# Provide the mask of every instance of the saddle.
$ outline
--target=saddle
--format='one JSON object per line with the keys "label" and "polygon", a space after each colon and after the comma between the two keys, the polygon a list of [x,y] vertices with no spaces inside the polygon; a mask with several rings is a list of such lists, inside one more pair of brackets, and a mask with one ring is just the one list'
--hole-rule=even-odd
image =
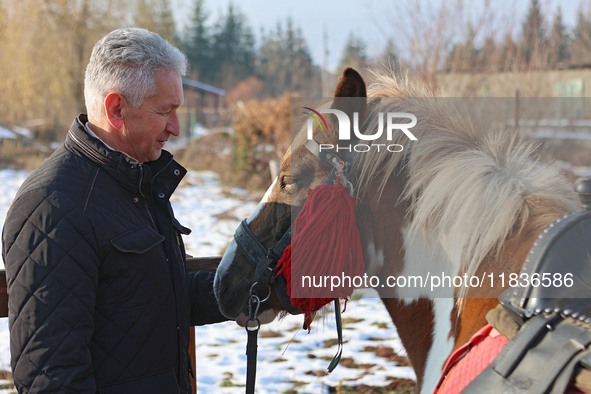
{"label": "saddle", "polygon": [[582,391],[591,392],[591,197],[591,179],[575,184],[575,190],[579,191],[585,209],[565,216],[550,224],[538,237],[531,249],[521,271],[519,285],[506,289],[499,298],[500,305],[487,316],[489,322],[510,340],[490,365],[471,382],[462,393],[468,394],[485,392],[514,394],[523,393],[564,393],[572,382]]}

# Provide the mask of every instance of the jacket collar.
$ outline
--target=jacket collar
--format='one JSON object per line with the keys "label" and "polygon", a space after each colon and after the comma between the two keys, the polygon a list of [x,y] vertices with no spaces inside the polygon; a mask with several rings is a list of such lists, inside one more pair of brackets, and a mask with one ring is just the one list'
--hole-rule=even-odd
{"label": "jacket collar", "polygon": [[122,152],[109,150],[100,139],[90,136],[86,130],[85,125],[88,121],[87,115],[81,113],[73,122],[69,130],[65,143],[66,148],[83,156],[94,162],[116,180],[123,187],[133,192],[139,193],[145,197],[151,198],[153,194],[159,196],[165,195],[166,201],[174,191],[187,171],[173,159],[172,154],[167,151],[163,150],[159,159],[151,162],[141,163]]}

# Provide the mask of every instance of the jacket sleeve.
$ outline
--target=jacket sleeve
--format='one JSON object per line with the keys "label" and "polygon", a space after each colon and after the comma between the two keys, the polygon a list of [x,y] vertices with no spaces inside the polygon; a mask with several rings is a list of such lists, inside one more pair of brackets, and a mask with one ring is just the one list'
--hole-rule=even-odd
{"label": "jacket sleeve", "polygon": [[81,209],[68,198],[55,192],[46,195],[34,189],[19,197],[10,208],[3,232],[3,258],[5,263],[9,301],[9,320],[12,370],[15,385],[20,393],[96,393],[96,385],[93,374],[89,345],[94,329],[94,312],[99,262],[93,230]]}
{"label": "jacket sleeve", "polygon": [[187,275],[187,282],[189,291],[190,303],[190,325],[195,326],[216,323],[230,320],[221,314],[214,294],[213,287],[214,273],[203,271],[197,272],[189,272]]}

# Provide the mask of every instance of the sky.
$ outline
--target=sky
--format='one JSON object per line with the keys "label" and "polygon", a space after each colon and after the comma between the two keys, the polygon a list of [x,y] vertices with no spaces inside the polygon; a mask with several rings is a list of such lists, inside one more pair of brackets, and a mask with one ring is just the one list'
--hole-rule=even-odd
{"label": "sky", "polygon": [[[348,37],[351,32],[364,40],[367,45],[367,53],[370,57],[377,56],[385,46],[387,37],[392,38],[396,46],[397,24],[405,24],[404,20],[396,20],[396,15],[402,4],[407,2],[403,0],[302,0],[296,1],[260,0],[205,0],[205,8],[210,14],[210,22],[215,21],[221,13],[225,13],[230,2],[236,6],[246,15],[256,37],[260,41],[261,28],[267,31],[274,28],[280,20],[284,26],[287,17],[291,17],[295,26],[301,28],[315,64],[321,66],[323,62],[323,37],[326,32],[328,53],[327,60],[327,68],[331,71],[335,71],[340,59]],[[580,4],[579,0],[539,0],[542,7],[555,11],[560,5],[566,23],[570,26],[574,25],[577,10]],[[520,23],[526,14],[531,0],[494,0],[492,4],[499,9],[511,15]],[[175,16],[181,26],[185,24],[193,6],[193,0],[173,0]],[[468,7],[476,8],[484,1],[478,0],[464,0]],[[441,0],[423,0],[428,5],[438,5]],[[590,4],[591,0],[581,0]]]}

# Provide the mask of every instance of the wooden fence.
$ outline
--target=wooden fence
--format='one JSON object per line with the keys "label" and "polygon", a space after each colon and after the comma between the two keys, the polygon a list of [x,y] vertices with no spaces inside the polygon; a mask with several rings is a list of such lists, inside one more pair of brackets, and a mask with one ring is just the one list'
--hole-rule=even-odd
{"label": "wooden fence", "polygon": [[[187,270],[191,272],[204,271],[215,272],[216,269],[222,257],[205,257],[203,258],[191,258],[187,259]],[[0,270],[0,317],[8,317],[8,299],[6,281],[6,275],[4,270]],[[192,360],[192,366],[194,371],[196,371],[195,352],[195,332],[194,327],[191,327],[190,344],[190,349],[189,349]],[[196,393],[196,381],[192,377],[193,385],[193,393]]]}

